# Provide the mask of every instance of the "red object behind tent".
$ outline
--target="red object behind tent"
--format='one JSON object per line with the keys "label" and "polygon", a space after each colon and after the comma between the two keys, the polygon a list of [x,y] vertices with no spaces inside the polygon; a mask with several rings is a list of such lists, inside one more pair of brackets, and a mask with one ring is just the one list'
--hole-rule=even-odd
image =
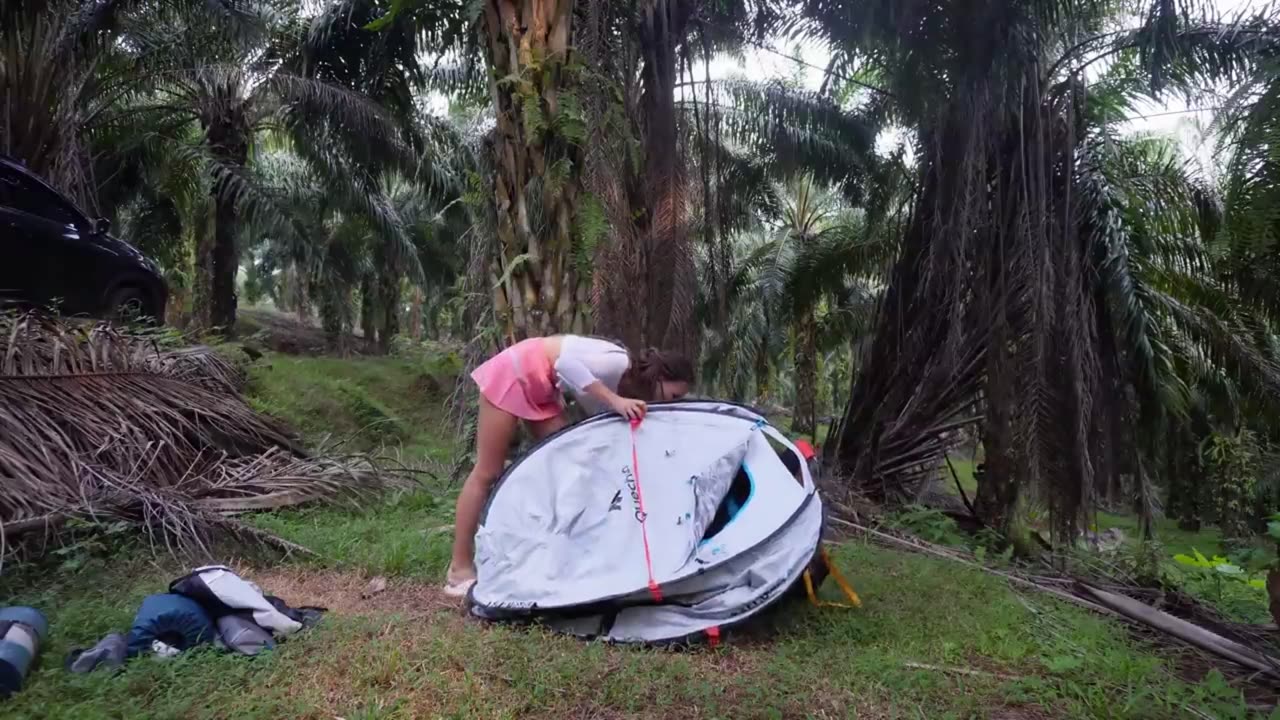
{"label": "red object behind tent", "polygon": [[799,439],[794,442],[795,446],[799,450],[806,461],[811,460],[815,457],[815,451],[809,442],[803,439]]}

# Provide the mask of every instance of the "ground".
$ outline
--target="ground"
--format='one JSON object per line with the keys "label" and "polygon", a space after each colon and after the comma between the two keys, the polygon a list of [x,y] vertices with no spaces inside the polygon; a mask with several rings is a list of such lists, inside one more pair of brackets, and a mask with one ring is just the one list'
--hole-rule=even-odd
{"label": "ground", "polygon": [[[1041,596],[1017,594],[1000,579],[955,564],[848,541],[837,546],[833,557],[864,599],[862,609],[814,608],[803,602],[786,606],[751,630],[729,635],[717,649],[646,650],[580,642],[532,628],[491,625],[470,619],[438,590],[451,543],[452,489],[447,478],[425,476],[423,489],[356,508],[311,508],[260,515],[252,521],[320,553],[308,561],[227,557],[226,562],[295,605],[316,604],[330,608],[324,621],[257,659],[197,651],[170,660],[138,659],[119,674],[70,675],[61,666],[71,648],[90,645],[107,632],[125,630],[142,596],[163,590],[183,569],[125,541],[82,543],[63,549],[51,566],[5,568],[0,604],[34,604],[48,611],[53,629],[41,663],[23,692],[3,705],[5,718],[632,718],[1154,718],[1247,716],[1237,693],[1214,677],[1190,682],[1175,677],[1167,657],[1139,643],[1124,627]],[[295,423],[313,444],[340,437],[363,449],[388,440],[403,457],[437,466],[457,454],[456,433],[441,420],[455,362],[436,352],[354,360],[269,354],[255,366],[249,392],[256,407]],[[361,596],[374,576],[388,578],[387,589],[368,598]]]}

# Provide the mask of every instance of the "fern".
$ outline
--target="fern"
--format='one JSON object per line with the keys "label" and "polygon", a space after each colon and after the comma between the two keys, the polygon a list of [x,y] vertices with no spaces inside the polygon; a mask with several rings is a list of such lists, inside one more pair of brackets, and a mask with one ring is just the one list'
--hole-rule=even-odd
{"label": "fern", "polygon": [[591,271],[596,251],[601,240],[609,231],[610,227],[608,217],[603,204],[595,194],[585,192],[579,199],[578,211],[574,221],[574,262],[579,272],[587,276]]}

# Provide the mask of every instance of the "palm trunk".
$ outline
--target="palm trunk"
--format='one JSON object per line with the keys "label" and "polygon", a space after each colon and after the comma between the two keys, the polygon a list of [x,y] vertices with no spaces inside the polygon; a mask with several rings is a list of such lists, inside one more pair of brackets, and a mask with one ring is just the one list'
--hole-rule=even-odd
{"label": "palm trunk", "polygon": [[596,276],[596,292],[601,313],[596,322],[602,331],[631,345],[661,346],[695,357],[700,331],[692,315],[698,280],[690,234],[688,206],[691,194],[681,139],[675,93],[680,64],[679,46],[685,41],[695,5],[691,0],[642,0],[632,4],[636,19],[634,40],[640,65],[634,75],[623,73],[626,109],[632,119],[631,127],[641,146],[641,152],[625,161],[607,160],[608,189],[597,192],[610,204],[609,213],[616,231],[599,259],[603,271]]}
{"label": "palm trunk", "polygon": [[1011,405],[1018,401],[1009,370],[1007,342],[994,342],[987,355],[986,414],[982,442],[985,453],[985,472],[978,476],[974,507],[975,512],[985,525],[995,530],[1002,536],[1008,537],[1014,525],[1020,492],[1014,434],[1011,419]]}
{"label": "palm trunk", "polygon": [[763,406],[768,398],[770,387],[770,366],[768,354],[764,349],[760,349],[756,354],[754,371],[756,386],[756,401],[758,405]]}
{"label": "palm trunk", "polygon": [[684,40],[694,4],[688,0],[649,0],[641,4],[639,30],[643,64],[641,70],[644,156],[645,160],[641,189],[644,200],[637,236],[642,240],[641,253],[647,304],[647,325],[643,330],[645,343],[682,351],[693,356],[697,340],[697,329],[692,317],[696,278],[687,224],[688,187],[679,136],[675,98],[675,88],[678,72],[677,44]]}
{"label": "palm trunk", "polygon": [[410,301],[410,306],[408,315],[409,333],[411,338],[415,341],[419,341],[423,339],[424,319],[424,295],[422,289],[416,286],[412,290]]}
{"label": "palm trunk", "polygon": [[577,70],[571,67],[569,43],[573,13],[572,0],[487,0],[484,6],[484,24],[491,75],[490,87],[496,113],[494,195],[499,253],[495,274],[495,313],[509,341],[561,332],[586,332],[586,288],[573,263],[573,229],[582,186],[583,142],[586,138],[578,101],[565,102],[577,85]]}
{"label": "palm trunk", "polygon": [[228,174],[244,168],[248,158],[249,128],[242,112],[237,108],[224,108],[222,112],[203,119],[209,149],[214,158],[222,165],[212,189],[213,215],[212,234],[206,236],[209,244],[197,250],[197,284],[208,291],[207,306],[196,309],[197,317],[205,321],[205,327],[220,330],[228,336],[234,335],[237,305],[236,284],[239,256],[237,245],[238,213],[234,181]]}
{"label": "palm trunk", "polygon": [[806,308],[799,316],[795,331],[795,350],[796,398],[792,428],[794,433],[815,438],[817,409],[817,326],[814,308]]}
{"label": "palm trunk", "polygon": [[195,229],[194,244],[193,278],[191,284],[191,327],[197,329],[204,329],[212,327],[213,289],[213,249],[215,240],[214,227],[213,197],[210,197],[204,216]]}
{"label": "palm trunk", "polygon": [[379,278],[379,302],[382,318],[379,324],[378,349],[383,354],[390,354],[392,341],[399,331],[400,279],[398,275],[384,271]]}
{"label": "palm trunk", "polygon": [[361,329],[365,343],[371,345],[376,342],[377,328],[377,317],[375,296],[372,279],[366,275],[361,281],[360,289]]}

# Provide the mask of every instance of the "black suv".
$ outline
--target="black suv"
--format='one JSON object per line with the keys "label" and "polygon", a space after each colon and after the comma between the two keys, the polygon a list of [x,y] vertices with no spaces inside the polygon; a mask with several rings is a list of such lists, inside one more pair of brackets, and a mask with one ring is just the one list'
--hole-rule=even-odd
{"label": "black suv", "polygon": [[104,219],[91,220],[68,199],[14,160],[0,155],[0,306],[52,307],[62,314],[114,319],[163,319],[168,290],[157,265],[127,243],[108,234],[109,222]]}

